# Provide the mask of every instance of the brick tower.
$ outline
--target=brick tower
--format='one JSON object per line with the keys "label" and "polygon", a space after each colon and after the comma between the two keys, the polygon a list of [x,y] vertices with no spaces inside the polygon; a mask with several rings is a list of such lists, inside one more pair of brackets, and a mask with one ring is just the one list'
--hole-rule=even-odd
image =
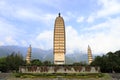
{"label": "brick tower", "polygon": [[65,28],[64,19],[61,17],[60,12],[58,16],[55,20],[54,29],[54,45],[53,43],[54,47],[54,51],[53,49],[54,53],[54,64],[60,65],[65,64],[65,54],[66,50],[66,46],[65,42],[66,44],[65,39]]}

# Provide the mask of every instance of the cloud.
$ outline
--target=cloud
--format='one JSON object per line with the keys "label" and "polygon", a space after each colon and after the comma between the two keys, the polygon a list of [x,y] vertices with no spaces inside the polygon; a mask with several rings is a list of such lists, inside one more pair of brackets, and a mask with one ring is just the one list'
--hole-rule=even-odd
{"label": "cloud", "polygon": [[[56,15],[55,14],[50,14],[50,13],[44,13],[40,11],[38,12],[33,10],[25,9],[24,8],[19,9],[16,11],[16,16],[14,17],[18,18],[24,21],[25,20],[26,21],[26,20],[31,20],[31,21],[39,21],[40,22],[40,21],[44,23],[48,23],[48,24],[51,23],[51,21],[53,21],[54,20],[54,18]],[[48,23],[48,22],[50,22]]]}
{"label": "cloud", "polygon": [[32,44],[34,45],[41,48],[42,49],[46,50],[47,49],[51,49],[53,46],[53,31],[45,30],[47,31],[44,31],[38,34],[35,39],[35,43]]}
{"label": "cloud", "polygon": [[0,42],[0,46],[3,46],[4,44],[1,40]]}
{"label": "cloud", "polygon": [[21,45],[24,46],[28,46],[28,43],[30,46],[30,42],[29,42],[25,40],[20,40]]}
{"label": "cloud", "polygon": [[[110,18],[109,20],[102,23],[97,24],[92,26],[87,29],[84,29],[87,31],[83,34],[84,33],[80,34],[79,34],[77,30],[74,27],[70,26],[66,26],[66,52],[67,54],[74,53],[76,51],[82,51],[86,53],[87,53],[87,47],[89,44],[92,50],[93,54],[97,54],[106,53],[110,51],[114,51],[119,50],[120,44],[120,40],[119,36],[120,34],[119,30],[120,32],[120,26],[119,28],[120,23],[118,22],[120,22],[120,18],[116,18],[114,19]],[[47,30],[42,32],[37,35],[35,43],[38,43],[35,45],[43,49],[49,49],[53,48],[53,31],[49,30]]]}
{"label": "cloud", "polygon": [[21,35],[25,33],[24,32],[21,28],[17,28],[16,25],[13,24],[5,19],[0,17],[0,34],[1,32],[0,37],[1,37],[0,40],[2,44],[7,45],[18,45],[19,40],[18,42],[17,39],[20,40],[21,38],[20,37],[24,35]]}
{"label": "cloud", "polygon": [[[118,45],[120,45],[119,40],[120,42],[119,34],[120,36],[120,26],[119,28],[120,23],[118,22],[120,22],[120,18],[109,18],[109,20],[102,23],[98,24],[92,26],[87,29],[85,29],[86,33],[78,34],[78,32],[74,27],[70,26],[66,26],[66,49],[67,49],[66,53],[71,54],[69,53],[74,53],[74,51],[83,51],[87,53],[87,48],[88,44],[90,45],[93,52],[93,54],[95,54],[106,53],[106,52],[118,50],[120,46]],[[31,43],[33,47],[38,47],[42,49],[49,49],[53,48],[53,31],[51,30],[46,30],[42,32],[41,32],[32,39],[30,39],[27,43],[25,38],[25,40],[21,40],[20,44],[27,46],[28,42],[30,45]],[[16,42],[15,38],[13,38],[12,34],[15,34],[16,30],[11,24],[11,26],[8,26],[9,24],[7,25],[10,32],[15,32],[10,34],[12,36],[9,36],[9,34],[6,34],[4,43],[6,43],[8,45],[13,45],[13,44],[17,45],[19,43],[17,42]],[[0,30],[0,31],[5,30],[5,27],[1,27]],[[1,24],[2,26],[6,26],[6,24]],[[0,44],[2,43],[3,45],[3,42],[0,43]]]}
{"label": "cloud", "polygon": [[120,44],[119,40],[120,40],[119,36],[120,34],[120,26],[119,28],[120,22],[119,24],[120,20],[120,17],[116,17],[118,18],[110,18],[106,21],[105,22],[94,25],[93,25],[90,27],[89,27],[86,29],[84,34],[82,33],[83,34],[78,34],[78,31],[74,28],[71,26],[67,26],[66,29],[66,39],[67,37],[66,41],[67,41],[66,43],[67,53],[74,53],[75,50],[80,51],[86,52],[87,54],[87,45],[90,45],[93,52],[93,54],[99,54],[104,53],[104,54],[110,51],[114,51],[119,50]]}
{"label": "cloud", "polygon": [[[24,23],[31,22],[35,23],[36,22],[40,22],[45,24],[48,25],[53,22],[50,21],[53,21],[55,16],[57,15],[52,13],[49,12],[49,13],[42,9],[40,5],[38,6],[35,5],[37,3],[37,1],[31,2],[33,1],[25,2],[24,0],[25,3],[21,3],[23,0],[21,2],[12,0],[12,2],[9,2],[9,0],[1,0],[0,3],[1,1],[0,9],[1,13],[0,16],[5,18],[5,17],[9,18],[9,20],[13,19],[12,20],[24,22]],[[42,3],[46,3],[46,1],[38,1],[38,5],[39,4]],[[50,3],[52,2],[50,1],[49,1]],[[34,5],[31,5],[33,3]],[[25,4],[26,2],[27,4]],[[24,5],[21,5],[22,4]]]}
{"label": "cloud", "polygon": [[[35,47],[38,47],[45,50],[48,49],[53,49],[53,34],[54,34],[52,30],[46,30],[42,32],[35,36],[37,37],[32,41],[32,45]],[[67,26],[66,29],[66,40],[67,44],[66,42],[67,49],[67,53],[72,53],[75,52],[73,51],[77,49],[76,48],[78,49],[79,44],[78,46],[79,39],[80,40],[78,36],[77,31],[70,26]],[[74,38],[70,38],[73,37],[74,36]]]}
{"label": "cloud", "polygon": [[[33,2],[39,5],[42,5],[50,7],[57,9],[59,9],[61,4],[62,4],[62,1],[56,0],[48,1],[50,0],[37,0]],[[32,4],[32,1],[31,2]]]}
{"label": "cloud", "polygon": [[[67,48],[66,52],[69,53],[73,53],[74,52],[74,48],[75,50],[78,45],[75,44],[76,41],[76,43],[79,42],[78,39],[78,35],[76,30],[74,30],[71,26],[67,26],[69,27],[66,27],[66,50]],[[70,33],[69,34],[69,32],[70,32]]]}
{"label": "cloud", "polygon": [[[77,50],[81,51],[88,45],[83,44],[85,43],[81,41],[83,40],[82,37],[83,36],[79,36],[77,31],[71,26],[66,26],[66,53],[70,54],[71,53],[75,53],[73,52]],[[34,46],[36,46],[42,49],[51,49],[52,48],[53,50],[53,31],[49,30],[45,30],[47,31],[42,31],[44,32],[40,33],[37,35],[35,41],[31,44]]]}
{"label": "cloud", "polygon": [[91,17],[90,15],[86,21],[89,23],[93,23],[94,21],[94,16],[92,14]]}
{"label": "cloud", "polygon": [[118,0],[98,0],[98,4],[103,6],[102,7],[97,13],[97,16],[100,17],[111,16],[109,15],[119,14],[120,12],[120,1]]}
{"label": "cloud", "polygon": [[[119,18],[120,10],[120,1],[118,0],[97,0],[97,7],[93,8],[95,9],[90,15],[86,14],[84,14],[84,12],[80,15],[79,11],[75,11],[77,10],[81,10],[81,8],[78,8],[75,4],[77,3],[76,0],[73,6],[72,2],[68,3],[67,1],[63,1],[53,0],[54,1],[43,0],[41,1],[35,0],[35,2],[31,1],[16,1],[12,0],[12,2],[8,0],[0,0],[0,34],[0,45],[22,45],[27,46],[30,44],[34,47],[38,47],[42,49],[49,49],[53,48],[53,29],[52,31],[49,27],[49,30],[47,26],[51,26],[51,28],[54,24],[55,17],[59,15],[58,14],[54,14],[58,8],[63,12],[63,17],[66,22],[66,45],[67,53],[74,53],[74,51],[82,51],[87,52],[87,48],[88,44],[90,45],[92,50],[94,54],[106,53],[106,52],[118,50],[120,46],[120,37],[119,39],[120,31],[120,26],[119,28],[120,22],[120,16]],[[78,28],[76,24],[73,22],[77,21],[79,23],[85,22],[82,25],[83,27]],[[76,6],[76,10],[72,9],[72,11],[69,6],[62,4],[65,2],[65,4],[72,4],[74,9]],[[89,6],[86,6],[85,9],[90,9],[90,13],[91,12],[91,8],[86,8]],[[88,5],[92,5],[94,4],[90,4]],[[88,16],[87,20],[86,16]],[[71,25],[73,26],[68,26]]]}
{"label": "cloud", "polygon": [[85,29],[89,32],[92,32],[88,35],[92,35],[88,37],[89,41],[89,42],[92,46],[94,51],[96,52],[94,53],[106,53],[106,52],[119,50],[120,44],[119,40],[120,40],[119,36],[120,34],[119,30],[120,32],[120,26],[119,28],[120,22],[119,24],[120,20],[120,17],[116,18],[112,19],[114,18],[110,18],[106,21],[102,23],[96,24],[98,25],[92,25],[94,26],[87,28],[89,29]]}
{"label": "cloud", "polygon": [[101,18],[106,19],[112,16],[114,16],[120,14],[120,1],[118,0],[98,0],[97,5],[101,7],[100,8],[91,13],[88,17],[87,22],[92,23],[97,19]]}
{"label": "cloud", "polygon": [[80,23],[84,21],[84,17],[82,16],[80,17],[78,17],[77,22]]}
{"label": "cloud", "polygon": [[2,19],[0,19],[0,32],[1,32],[0,36],[3,37],[9,35],[15,36],[15,33],[17,30],[13,25]]}
{"label": "cloud", "polygon": [[17,45],[18,45],[17,41],[12,38],[11,36],[7,36],[5,39],[6,44],[9,45],[14,45],[12,44]]}
{"label": "cloud", "polygon": [[[66,51],[67,53],[74,53],[74,51],[78,50],[78,51],[82,51],[82,50],[84,46],[87,46],[84,44],[84,42],[82,42],[81,36],[79,36],[78,32],[72,26],[68,26],[66,27],[66,49],[68,50]],[[84,45],[83,44],[84,44]],[[82,45],[83,45],[83,46]],[[82,46],[82,47],[81,47]],[[82,49],[81,48],[82,48]]]}

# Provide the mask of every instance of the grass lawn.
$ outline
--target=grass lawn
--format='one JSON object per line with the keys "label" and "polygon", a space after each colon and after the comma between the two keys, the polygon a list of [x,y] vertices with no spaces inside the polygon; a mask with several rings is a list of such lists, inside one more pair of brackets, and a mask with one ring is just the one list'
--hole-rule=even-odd
{"label": "grass lawn", "polygon": [[96,79],[103,78],[101,79],[108,80],[112,78],[106,73],[13,73],[13,76],[17,78],[56,78],[60,77],[65,78],[74,78],[87,79],[93,78]]}

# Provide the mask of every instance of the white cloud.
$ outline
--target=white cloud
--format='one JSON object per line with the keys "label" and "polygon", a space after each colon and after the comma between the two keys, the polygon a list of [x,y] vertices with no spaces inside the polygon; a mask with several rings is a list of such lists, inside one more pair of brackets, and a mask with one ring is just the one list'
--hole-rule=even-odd
{"label": "white cloud", "polygon": [[[7,1],[1,0],[0,3],[0,9],[1,13],[0,16],[5,16],[11,19],[11,18],[24,22],[32,21],[33,23],[36,22],[41,22],[47,25],[48,25],[53,22],[50,21],[53,21],[56,15],[57,14],[48,13],[43,10],[41,10],[43,9],[37,6],[31,5],[29,4],[33,2],[30,1],[27,5],[29,7],[26,7],[25,3],[27,2],[23,3],[22,7],[21,5],[20,7],[21,3],[20,5],[19,2],[16,1],[15,4],[12,3],[6,0]],[[46,3],[50,2],[51,4],[51,1],[45,2],[47,1],[38,1],[38,3]],[[34,3],[36,2],[35,0]]]}
{"label": "white cloud", "polygon": [[[90,26],[89,29],[84,29],[89,32],[90,31],[91,33],[80,34],[79,35],[77,30],[71,26],[66,26],[66,49],[67,49],[66,53],[75,53],[73,52],[77,50],[87,52],[87,48],[88,44],[90,45],[92,50],[93,50],[93,54],[102,53],[106,53],[106,52],[118,50],[120,46],[120,41],[119,43],[120,39],[119,37],[120,33],[120,26],[119,28],[120,23],[118,22],[120,22],[120,18],[114,18],[116,19],[109,18],[108,21],[95,25],[94,24],[91,28]],[[53,31],[51,30],[48,30],[44,31],[40,33],[35,37],[37,38],[31,39],[31,45],[34,47],[38,47],[42,49],[49,49],[53,48]],[[14,39],[12,36],[7,36],[6,34],[5,38],[6,37],[4,42],[10,45],[17,44],[18,44]],[[24,40],[22,41],[21,42],[22,45],[27,45],[26,41]],[[100,31],[100,32],[98,31],[102,29],[105,29],[105,31]],[[4,30],[3,27],[1,28],[0,29],[3,29],[0,31]],[[95,32],[97,33],[92,33]],[[91,32],[92,31],[94,32]]]}
{"label": "white cloud", "polygon": [[[120,37],[119,39],[120,33],[120,17],[116,16],[120,14],[120,1],[118,0],[98,0],[98,2],[99,10],[97,7],[97,10],[89,15],[87,21],[87,22],[92,23],[91,26],[89,26],[89,28],[84,29],[83,33],[79,34],[79,30],[76,30],[76,26],[75,24],[75,28],[72,26],[66,26],[66,45],[67,53],[74,53],[75,49],[76,50],[87,52],[87,48],[88,44],[91,46],[91,50],[92,48],[94,54],[99,53],[105,53],[109,51],[114,51],[119,49],[120,45]],[[12,5],[12,4],[4,0],[0,0],[0,12],[1,10],[0,19],[0,41],[0,45],[7,44],[11,45],[18,44],[20,42],[19,44],[26,45],[30,44],[30,42],[33,47],[38,47],[42,49],[49,49],[53,48],[53,31],[51,30],[46,30],[42,32],[40,30],[38,35],[34,34],[34,33],[32,34],[37,36],[32,36],[32,40],[31,37],[26,37],[30,39],[26,39],[24,35],[21,31],[19,27],[14,25],[18,23],[17,22],[20,24],[20,20],[24,21],[28,21],[31,20],[37,22],[42,22],[48,25],[53,24],[55,24],[53,22],[55,18],[56,14],[49,13],[45,12],[49,9],[43,8],[46,9],[46,10],[41,10],[44,9],[39,7],[33,6],[35,7],[29,5],[29,7],[25,7],[24,3],[20,5],[24,5],[23,6],[17,5],[16,4]],[[54,9],[58,8],[58,7],[60,4],[61,6],[62,1],[60,1],[61,3],[58,3],[60,2],[55,0],[53,1],[48,1],[44,0],[40,2],[38,0],[38,4],[41,3],[42,3],[49,6],[44,6],[42,7],[46,7],[50,6],[55,8]],[[76,19],[78,13],[74,12],[74,11],[66,11],[66,16],[63,16],[66,21],[70,20],[74,21],[74,19]],[[86,14],[85,16],[78,17],[77,22],[82,22],[87,19],[85,19]],[[97,22],[95,23],[96,18],[101,20],[102,17],[102,19],[106,18],[105,19],[102,23]],[[25,30],[26,32],[30,30],[33,26],[29,25],[30,27],[30,29],[28,30],[27,29]],[[11,20],[12,21],[16,20],[14,24],[14,22],[12,22],[13,24],[12,25],[9,21]],[[22,37],[20,37],[22,34],[25,39],[20,39]],[[41,23],[40,26],[36,28],[41,28]],[[16,38],[20,40],[17,42]],[[69,23],[72,25],[75,23]],[[70,10],[69,7],[66,9]],[[21,26],[24,30],[25,28]],[[114,18],[110,17],[113,16]],[[75,13],[73,14],[72,12],[73,12]],[[8,18],[8,21],[5,21],[7,20]],[[89,24],[85,23],[88,25],[89,25]],[[83,29],[81,29],[82,32]],[[3,17],[4,19],[1,18]],[[33,23],[28,23],[31,24]],[[115,18],[114,16],[115,14]],[[18,35],[19,33],[19,37]]]}
{"label": "white cloud", "polygon": [[80,23],[84,21],[84,17],[82,16],[80,17],[78,17],[77,22]]}
{"label": "white cloud", "polygon": [[53,32],[51,31],[45,31],[41,33],[37,36],[37,40],[41,40],[45,39],[46,41],[48,38],[48,41],[51,40],[53,35],[52,36]]}
{"label": "white cloud", "polygon": [[51,23],[52,23],[52,22],[55,18],[56,14],[46,13],[41,12],[43,11],[38,11],[29,9],[19,8],[18,10],[17,8],[15,15],[13,16],[24,21],[29,20],[29,21],[33,21],[42,22],[48,25]]}
{"label": "white cloud", "polygon": [[106,22],[102,22],[104,23],[101,23],[91,26],[87,28],[82,29],[84,30],[91,31],[95,31],[93,32],[101,30],[106,30],[107,29],[108,31],[111,26],[108,26],[110,25]]}
{"label": "white cloud", "polygon": [[0,5],[1,5],[0,7],[1,9],[3,5],[4,6],[6,4],[4,0],[0,0]]}
{"label": "white cloud", "polygon": [[87,22],[90,23],[94,22],[94,16],[92,15],[88,17]]}
{"label": "white cloud", "polygon": [[[80,50],[81,52],[80,48],[81,50],[81,46],[79,46],[83,44],[84,43],[80,44],[78,44],[82,42],[82,41],[78,35],[77,31],[72,27],[71,26],[67,26],[66,29],[66,46],[67,50],[66,53],[74,53],[75,50]],[[45,31],[43,31],[43,32],[38,34],[36,37],[37,38],[33,40],[32,43],[33,46],[38,47],[45,50],[48,49],[53,49],[53,33],[54,35],[53,31],[49,30]]]}
{"label": "white cloud", "polygon": [[102,9],[97,12],[97,16],[100,17],[111,16],[109,15],[119,14],[120,12],[120,1],[118,0],[99,0],[98,3],[98,4],[102,5]]}
{"label": "white cloud", "polygon": [[53,46],[53,31],[47,31],[49,30],[43,32],[38,34],[35,40],[35,42],[36,40],[35,45],[37,45],[37,47],[41,47],[39,48],[47,50],[45,49],[51,49]]}
{"label": "white cloud", "polygon": [[[65,52],[72,53],[74,52],[74,48],[75,50],[78,45],[75,44],[75,41],[77,44],[78,40],[77,42],[78,38],[77,35],[78,37],[78,35],[76,31],[77,30],[74,30],[71,26],[67,26],[69,27],[66,27],[66,47],[67,51]],[[70,33],[69,34],[69,32],[70,32]]]}
{"label": "white cloud", "polygon": [[47,0],[38,0],[35,2],[40,3],[46,5],[50,7],[56,8],[58,10],[59,9],[61,4],[63,4],[63,1],[57,0],[51,0],[53,1]]}
{"label": "white cloud", "polygon": [[[81,48],[81,45],[84,44],[84,42],[82,42],[82,39],[80,39],[81,37],[78,34],[77,31],[72,26],[68,26],[66,27],[66,48],[67,50],[66,50],[67,53],[74,53],[74,51],[79,50],[81,51],[80,47]],[[84,47],[85,45],[83,46]],[[83,43],[81,44],[81,43]]]}
{"label": "white cloud", "polygon": [[[90,28],[85,30],[88,31],[88,29],[91,33],[80,34],[79,35],[77,30],[71,26],[66,26],[66,53],[71,54],[69,53],[74,53],[74,51],[82,51],[87,53],[87,47],[89,44],[92,50],[94,55],[95,54],[106,53],[110,51],[115,51],[119,49],[120,45],[120,37],[119,39],[120,32],[119,32],[120,30],[119,25],[120,25],[119,21],[120,23],[120,18],[115,18],[117,19],[108,19],[110,20],[103,23],[95,25],[90,29]],[[35,44],[36,43],[37,43],[36,45],[43,49],[49,49],[53,48],[53,31],[45,31],[41,33],[37,36]],[[98,30],[104,29],[105,27],[105,30],[104,31],[96,32]],[[90,31],[94,31],[97,33],[92,32]]]}
{"label": "white cloud", "polygon": [[29,46],[27,45],[31,43],[29,43],[25,40],[20,40],[21,45],[24,46]]}
{"label": "white cloud", "polygon": [[11,36],[7,36],[5,39],[5,41],[7,44],[8,45],[18,45],[17,41],[12,38]]}
{"label": "white cloud", "polygon": [[4,44],[1,40],[0,42],[0,46],[3,46]]}
{"label": "white cloud", "polygon": [[106,30],[103,32],[109,32],[110,33],[109,29],[110,30],[113,32],[113,31],[118,32],[119,32],[120,29],[119,24],[120,26],[119,20],[120,22],[120,17],[116,17],[118,18],[110,18],[107,20],[101,23],[99,23],[90,27],[86,28],[84,28],[85,30],[90,31],[92,30],[93,31]]}
{"label": "white cloud", "polygon": [[115,15],[120,14],[120,1],[118,0],[98,0],[97,4],[98,2],[98,6],[100,6],[100,8],[93,12],[88,16],[87,22],[91,23],[95,21],[96,19],[103,18],[107,19],[107,18],[112,16]]}
{"label": "white cloud", "polygon": [[82,33],[83,34],[78,34],[77,30],[75,29],[71,26],[66,27],[67,39],[67,52],[69,53],[73,53],[77,48],[80,52],[81,51],[87,52],[87,47],[88,43],[90,45],[92,50],[93,50],[93,54],[95,54],[106,53],[110,51],[114,51],[119,50],[120,44],[120,37],[119,39],[120,33],[120,17],[116,18],[110,18],[106,21],[105,22],[94,25],[93,26],[88,28],[84,34]]}
{"label": "white cloud", "polygon": [[[1,38],[0,39],[1,42],[2,42],[2,44],[4,44],[4,45],[18,45],[18,43],[19,41],[15,40],[17,39],[20,38],[21,35],[25,33],[20,28],[18,28],[13,24],[9,22],[3,18],[0,18],[0,32],[1,34],[0,35]],[[19,39],[19,40],[21,40]]]}
{"label": "white cloud", "polygon": [[18,34],[16,33],[19,33],[20,29],[19,30],[13,25],[4,19],[2,18],[0,18],[0,34],[1,32],[0,37],[1,37],[0,40],[4,41],[5,38],[9,36],[14,37],[15,38]]}
{"label": "white cloud", "polygon": [[[90,36],[88,37],[89,41],[89,42],[92,46],[96,54],[97,53],[106,53],[106,52],[119,50],[120,44],[119,40],[120,40],[119,36],[120,34],[120,26],[119,28],[120,23],[118,22],[120,22],[120,18],[113,18],[115,19],[109,18],[111,19],[107,19],[109,20],[102,23],[92,26],[94,27],[88,28],[88,31],[92,31],[94,33],[90,33],[91,37]],[[102,31],[99,31],[100,30]]]}

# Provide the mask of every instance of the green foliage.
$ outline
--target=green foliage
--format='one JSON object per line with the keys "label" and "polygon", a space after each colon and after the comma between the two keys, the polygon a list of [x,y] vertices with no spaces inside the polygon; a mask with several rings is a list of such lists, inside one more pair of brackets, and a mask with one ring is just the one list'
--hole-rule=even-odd
{"label": "green foliage", "polygon": [[9,66],[9,70],[13,70],[18,71],[19,70],[19,66],[24,65],[25,61],[24,63],[23,58],[20,54],[17,54],[13,52],[12,54],[7,56],[6,59],[7,63]]}
{"label": "green foliage", "polygon": [[18,54],[13,52],[13,53],[7,56],[8,57],[0,58],[0,71],[4,72],[13,71],[17,72],[19,70],[19,66],[21,66],[25,64],[25,60],[24,62],[22,55]]}
{"label": "green foliage", "polygon": [[34,66],[38,66],[42,65],[42,63],[39,59],[35,59],[31,61],[31,65]]}
{"label": "green foliage", "polygon": [[52,65],[50,61],[46,61],[42,62],[38,59],[34,59],[31,61],[31,65],[34,66],[47,66]]}
{"label": "green foliage", "polygon": [[99,75],[98,73],[98,77],[103,77],[104,75],[100,73]]}
{"label": "green foliage", "polygon": [[20,73],[14,73],[13,76],[17,77],[15,78],[19,78],[23,75]]}
{"label": "green foliage", "polygon": [[92,79],[90,78],[94,79],[92,78],[96,79],[100,78],[104,78],[106,76],[102,73],[52,73],[54,74],[48,73],[42,73],[44,74],[40,73],[15,73],[14,76],[18,78],[60,78],[58,77],[65,78],[74,78],[87,79]]}
{"label": "green foliage", "polygon": [[99,66],[101,68],[101,72],[120,72],[120,51],[117,51],[113,53],[112,52],[108,52],[106,55],[101,56],[97,56],[91,64],[93,66]]}
{"label": "green foliage", "polygon": [[87,63],[85,62],[76,62],[74,63],[73,64],[73,65],[78,66],[87,66]]}
{"label": "green foliage", "polygon": [[43,65],[47,65],[45,66],[50,65],[51,65],[51,62],[49,61],[45,61],[44,60]]}
{"label": "green foliage", "polygon": [[5,72],[7,71],[8,67],[6,61],[6,57],[2,57],[4,58],[0,58],[0,71]]}

